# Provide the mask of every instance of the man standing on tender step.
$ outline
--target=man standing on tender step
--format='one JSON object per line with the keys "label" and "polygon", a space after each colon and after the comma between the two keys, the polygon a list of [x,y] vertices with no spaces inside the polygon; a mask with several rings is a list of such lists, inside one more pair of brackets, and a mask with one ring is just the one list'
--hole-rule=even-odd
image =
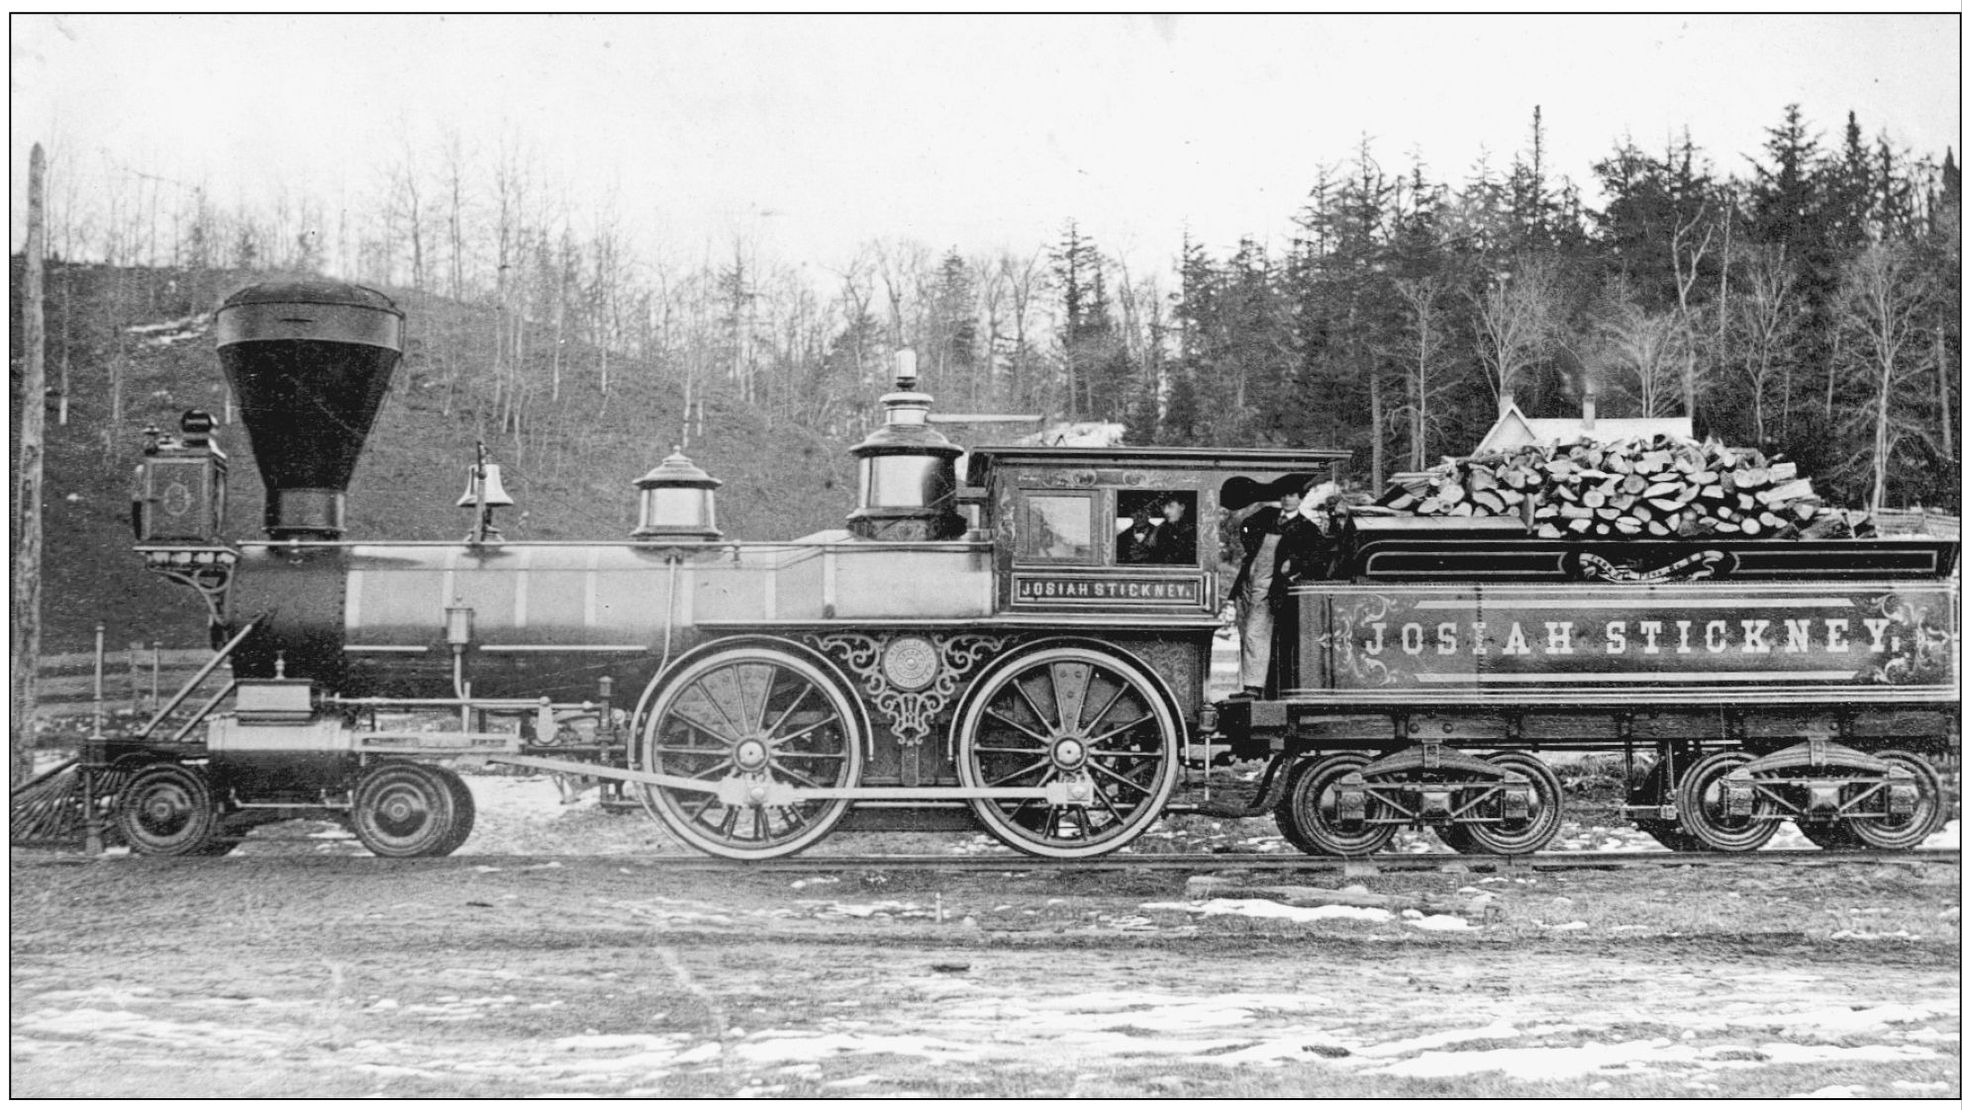
{"label": "man standing on tender step", "polygon": [[1239,535],[1243,555],[1239,573],[1228,596],[1235,604],[1240,637],[1241,691],[1230,696],[1232,700],[1253,700],[1262,696],[1269,677],[1276,610],[1286,603],[1289,584],[1322,545],[1322,530],[1301,514],[1304,492],[1312,481],[1308,474],[1291,474],[1264,485],[1245,478],[1230,478],[1221,488],[1222,507],[1231,512],[1254,510],[1241,521]]}

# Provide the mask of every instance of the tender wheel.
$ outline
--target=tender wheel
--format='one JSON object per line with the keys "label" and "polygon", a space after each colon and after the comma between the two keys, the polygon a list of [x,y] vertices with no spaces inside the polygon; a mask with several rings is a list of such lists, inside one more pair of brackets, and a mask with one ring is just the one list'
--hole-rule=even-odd
{"label": "tender wheel", "polygon": [[375,856],[393,858],[446,855],[462,841],[457,835],[461,809],[470,803],[459,802],[455,787],[462,785],[453,773],[431,766],[400,761],[377,764],[357,783],[352,800],[351,823],[358,840]]}
{"label": "tender wheel", "polygon": [[1877,753],[1877,757],[1890,763],[1904,766],[1913,776],[1918,793],[1916,805],[1912,813],[1885,817],[1849,817],[1843,823],[1846,835],[1856,845],[1885,850],[1900,850],[1914,847],[1940,828],[1947,810],[1935,768],[1924,757],[1905,751],[1892,750]]}
{"label": "tender wheel", "polygon": [[1026,854],[1059,858],[1089,857],[1113,850],[1140,836],[1161,813],[1175,787],[1174,755],[1181,727],[1170,700],[1150,675],[1121,658],[1092,648],[1056,646],[1016,657],[995,668],[967,697],[959,723],[958,768],[962,785],[972,788],[1034,788],[1061,780],[1081,797],[1060,807],[1039,799],[976,799],[971,804],[980,821],[1001,841]]}
{"label": "tender wheel", "polygon": [[[1522,855],[1538,851],[1552,841],[1560,829],[1563,810],[1563,793],[1557,778],[1541,760],[1523,753],[1509,752],[1490,756],[1489,763],[1524,775],[1528,782],[1527,812],[1525,817],[1492,824],[1469,824],[1456,828],[1473,851],[1504,855]],[[1500,802],[1496,797],[1485,804],[1496,816],[1499,812]]]}
{"label": "tender wheel", "polygon": [[796,853],[823,838],[847,814],[847,799],[807,800],[784,805],[726,804],[712,788],[730,778],[759,789],[772,784],[829,789],[857,787],[864,760],[864,733],[854,702],[828,671],[801,655],[768,646],[745,646],[712,653],[687,666],[659,690],[647,713],[639,741],[642,769],[702,781],[710,791],[641,785],[642,803],[684,841],[708,853],[732,859],[765,859]]}
{"label": "tender wheel", "polygon": [[1290,789],[1280,804],[1289,810],[1288,819],[1301,836],[1297,844],[1310,854],[1342,856],[1357,856],[1370,854],[1383,848],[1393,837],[1396,825],[1386,824],[1346,828],[1338,817],[1336,787],[1342,776],[1368,765],[1369,759],[1361,754],[1347,753],[1331,756],[1303,766],[1291,776]]}
{"label": "tender wheel", "polygon": [[1310,765],[1309,760],[1299,759],[1290,763],[1283,773],[1280,797],[1273,811],[1273,817],[1279,833],[1291,844],[1304,853],[1315,854],[1320,851],[1313,843],[1307,840],[1296,821],[1290,800],[1293,795],[1296,777]]}
{"label": "tender wheel", "polygon": [[1731,770],[1752,761],[1751,755],[1738,751],[1725,751],[1706,756],[1689,767],[1679,784],[1676,797],[1683,832],[1709,851],[1742,852],[1756,850],[1769,841],[1776,832],[1778,820],[1760,815],[1763,807],[1755,805],[1753,815],[1739,817],[1729,816],[1725,811],[1721,782]]}
{"label": "tender wheel", "polygon": [[132,850],[145,855],[186,856],[221,854],[235,842],[222,837],[220,818],[208,783],[200,770],[173,763],[157,763],[139,770],[120,791],[116,811],[116,827]]}

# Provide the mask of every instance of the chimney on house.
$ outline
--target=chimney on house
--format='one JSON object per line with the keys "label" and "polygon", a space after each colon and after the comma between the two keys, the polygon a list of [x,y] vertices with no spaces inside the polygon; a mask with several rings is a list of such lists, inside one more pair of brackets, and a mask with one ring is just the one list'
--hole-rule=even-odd
{"label": "chimney on house", "polygon": [[1590,386],[1583,395],[1582,406],[1581,426],[1583,430],[1591,431],[1595,428],[1596,418],[1596,395]]}

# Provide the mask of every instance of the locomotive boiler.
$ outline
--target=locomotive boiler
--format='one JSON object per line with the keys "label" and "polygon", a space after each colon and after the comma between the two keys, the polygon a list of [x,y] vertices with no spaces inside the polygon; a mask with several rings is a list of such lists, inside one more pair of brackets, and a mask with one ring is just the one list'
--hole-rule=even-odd
{"label": "locomotive boiler", "polygon": [[[1955,598],[1953,541],[1561,544],[1493,523],[1360,518],[1339,533],[1331,577],[1295,586],[1263,695],[1210,705],[1205,682],[1222,612],[1230,488],[1313,481],[1337,472],[1347,453],[1306,449],[956,447],[927,420],[931,402],[903,357],[879,427],[856,447],[857,505],[838,529],[779,543],[724,538],[714,518],[715,480],[677,452],[636,482],[641,519],[628,537],[587,542],[505,541],[491,522],[505,498],[493,463],[473,467],[471,536],[448,544],[346,538],[346,490],[402,349],[402,314],[379,292],[335,283],[273,283],[234,293],[217,314],[217,346],[267,490],[263,539],[237,543],[224,534],[225,457],[198,413],[177,437],[151,436],[137,474],[137,546],[151,568],[201,592],[228,680],[166,737],[164,716],[95,754],[118,778],[116,827],[138,852],[222,853],[254,824],[309,812],[339,816],[377,856],[442,855],[469,836],[474,806],[456,766],[492,763],[618,782],[683,841],[713,855],[752,860],[796,852],[841,829],[980,827],[1019,852],[1074,859],[1124,848],[1169,810],[1272,816],[1290,841],[1310,853],[1367,854],[1402,826],[1429,826],[1462,851],[1534,852],[1558,830],[1562,788],[1537,753],[1560,749],[1621,751],[1630,771],[1629,815],[1670,847],[1753,848],[1788,818],[1825,846],[1911,846],[1939,824],[1950,802],[1930,759],[1954,745]],[[1181,796],[1231,758],[1265,761],[1259,798],[1243,809]],[[1198,543],[1146,552],[1131,537],[1160,516],[1193,520]]]}

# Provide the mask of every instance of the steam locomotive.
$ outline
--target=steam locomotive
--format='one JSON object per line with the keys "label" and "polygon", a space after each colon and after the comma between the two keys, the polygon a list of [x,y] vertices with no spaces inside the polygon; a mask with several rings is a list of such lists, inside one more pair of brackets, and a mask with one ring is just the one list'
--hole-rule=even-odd
{"label": "steam locomotive", "polygon": [[[757,860],[801,851],[840,829],[980,829],[1038,857],[1087,858],[1130,845],[1168,811],[1273,817],[1286,839],[1310,854],[1367,855],[1404,827],[1427,826],[1460,851],[1526,854],[1546,846],[1562,821],[1562,786],[1538,753],[1564,749],[1620,752],[1630,775],[1626,814],[1668,847],[1749,851],[1789,818],[1822,847],[1912,847],[1940,825],[1953,801],[1932,762],[1956,743],[1955,542],[1935,539],[1566,542],[1535,539],[1518,521],[1357,516],[1341,530],[1331,575],[1292,588],[1261,697],[1209,704],[1205,685],[1221,612],[1231,494],[1336,475],[1347,453],[1307,449],[987,447],[964,451],[940,434],[904,352],[881,426],[857,446],[857,505],[839,528],[787,542],[734,542],[715,525],[715,479],[677,452],[638,480],[639,523],[625,539],[574,543],[504,541],[493,522],[506,497],[495,464],[479,457],[463,502],[477,523],[462,542],[364,542],[345,539],[345,492],[402,350],[403,316],[383,294],[350,284],[260,284],[231,295],[216,315],[217,348],[267,489],[263,540],[231,542],[224,527],[226,460],[203,413],[146,440],[132,513],[140,552],[152,570],[197,589],[209,608],[223,686],[166,737],[162,722],[191,696],[189,685],[143,730],[101,743],[91,763],[116,777],[114,823],[135,851],[179,856],[225,852],[254,824],[313,812],[341,817],[376,856],[444,855],[466,840],[475,809],[456,765],[497,764],[599,778],[630,792],[681,841],[720,857]],[[1147,557],[1125,537],[1174,502],[1200,542]],[[1233,760],[1266,762],[1251,805],[1207,801],[1216,767]]]}

